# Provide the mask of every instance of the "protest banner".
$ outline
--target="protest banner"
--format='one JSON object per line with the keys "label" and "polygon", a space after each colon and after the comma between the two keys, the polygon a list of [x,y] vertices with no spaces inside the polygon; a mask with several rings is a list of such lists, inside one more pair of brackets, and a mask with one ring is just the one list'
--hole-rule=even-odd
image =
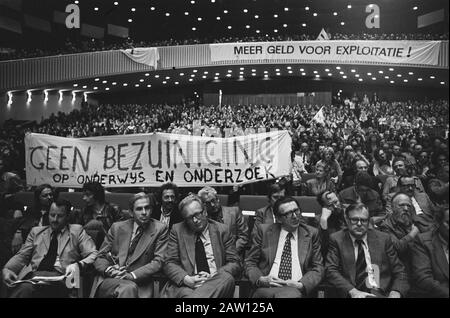
{"label": "protest banner", "polygon": [[239,61],[278,60],[299,60],[314,63],[363,63],[371,64],[376,63],[430,65],[430,66],[438,64],[440,41],[344,41],[331,40],[327,41],[305,41],[271,42],[229,43],[210,44],[211,56],[212,63],[218,63],[226,61],[233,62]]}
{"label": "protest banner", "polygon": [[28,185],[50,184],[54,186],[77,188],[90,181],[97,181],[106,187],[126,187],[159,186],[166,182],[173,182],[182,187],[211,185],[212,186],[230,186],[268,180],[289,174],[291,169],[291,137],[287,131],[272,131],[272,132],[225,138],[204,137],[161,133],[95,137],[75,139],[42,134],[29,133],[25,136],[26,172]]}

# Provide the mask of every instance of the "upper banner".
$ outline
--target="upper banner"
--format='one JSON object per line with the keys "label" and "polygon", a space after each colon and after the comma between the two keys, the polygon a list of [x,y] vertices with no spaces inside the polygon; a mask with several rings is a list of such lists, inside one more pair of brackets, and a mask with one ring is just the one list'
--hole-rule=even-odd
{"label": "upper banner", "polygon": [[97,181],[106,187],[124,187],[159,186],[166,182],[173,182],[180,186],[228,186],[255,182],[272,179],[289,174],[291,169],[291,137],[287,131],[274,131],[272,132],[227,138],[203,137],[161,133],[96,137],[75,139],[33,133],[25,135],[26,163],[26,176],[28,185],[50,184],[54,186],[77,188],[89,181]]}
{"label": "upper banner", "polygon": [[373,63],[409,64],[432,65],[437,65],[440,45],[441,41],[296,41],[290,42],[271,42],[237,43],[210,44],[211,56],[212,62],[230,61],[275,60],[285,59],[309,61],[315,63],[329,62]]}
{"label": "upper banner", "polygon": [[158,50],[155,46],[151,48],[137,48],[121,50],[122,54],[123,53],[129,58],[138,63],[144,64],[152,67],[156,70],[158,67],[158,63],[159,59],[160,59]]}

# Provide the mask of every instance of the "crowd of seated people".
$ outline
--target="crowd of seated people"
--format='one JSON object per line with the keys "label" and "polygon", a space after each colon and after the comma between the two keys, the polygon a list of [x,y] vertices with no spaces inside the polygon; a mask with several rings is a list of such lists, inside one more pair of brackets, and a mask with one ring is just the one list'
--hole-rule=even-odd
{"label": "crowd of seated people", "polygon": [[[277,107],[268,105],[204,106],[190,104],[176,105],[105,105],[85,107],[67,114],[60,113],[26,128],[4,126],[1,132],[3,153],[0,159],[1,183],[0,248],[4,279],[10,296],[23,297],[41,294],[39,289],[28,287],[13,289],[15,279],[48,273],[73,273],[78,267],[93,288],[86,292],[97,297],[152,297],[154,291],[148,283],[156,272],[165,278],[161,297],[221,297],[233,295],[234,282],[247,279],[257,297],[309,297],[323,282],[333,287],[334,296],[356,297],[409,296],[448,297],[448,273],[442,263],[448,267],[448,198],[449,176],[448,143],[448,101],[364,102],[324,106],[325,125],[310,122],[322,105],[289,105]],[[222,137],[231,133],[226,129],[243,130],[250,128],[286,129],[292,136],[293,173],[272,184],[258,183],[233,188],[231,204],[238,203],[240,194],[267,194],[269,199],[267,207],[256,207],[254,227],[247,223],[238,207],[225,207],[220,204],[216,193],[231,189],[204,188],[195,195],[186,195],[188,188],[182,194],[175,185],[164,185],[154,194],[139,193],[134,196],[127,213],[120,212],[113,202],[106,202],[103,187],[98,184],[86,184],[82,190],[86,207],[79,211],[63,200],[50,185],[42,185],[34,190],[34,205],[25,210],[23,203],[15,201],[14,193],[27,189],[21,177],[20,156],[24,133],[31,131],[75,138],[89,136],[142,133],[155,131],[206,135],[215,129]],[[55,256],[46,249],[55,247],[68,234],[80,241],[55,270],[50,264]],[[292,199],[291,195],[315,197],[322,208],[315,218],[306,221],[301,215],[302,203]],[[291,264],[301,264],[296,268],[286,265],[284,248],[300,251],[292,254]],[[20,270],[28,265],[32,271],[23,275]],[[370,268],[370,272],[362,271],[355,277],[358,268]],[[186,249],[182,256],[177,252],[182,244]],[[199,131],[194,131],[194,120],[200,124]],[[44,290],[44,295],[53,295],[54,290]],[[436,135],[436,125],[444,129]],[[190,253],[205,255],[198,259]],[[43,240],[47,242],[46,247],[39,246]],[[354,250],[353,260],[348,258]],[[375,271],[380,277],[371,276]]]}
{"label": "crowd of seated people", "polygon": [[[72,54],[87,52],[126,49],[141,47],[150,47],[171,46],[213,43],[255,42],[292,41],[301,41],[316,40],[317,35],[303,34],[296,34],[286,35],[281,34],[277,35],[264,35],[233,37],[232,36],[217,38],[191,39],[184,39],[180,40],[171,38],[167,40],[154,41],[136,40],[129,38],[112,42],[102,39],[95,39],[82,41],[68,38],[57,48],[20,47],[10,48],[6,47],[0,48],[0,60],[10,60],[30,58],[45,56]],[[448,32],[440,34],[420,33],[406,33],[378,34],[374,33],[346,34],[338,33],[332,34],[328,33],[330,40],[448,40]]]}
{"label": "crowd of seated people", "polygon": [[[84,184],[82,196],[85,206],[81,211],[72,208],[71,202],[58,197],[58,191],[45,184],[38,187],[34,193],[35,204],[31,210],[24,210],[21,201],[10,207],[21,211],[10,223],[12,230],[21,239],[12,244],[11,238],[2,237],[2,243],[9,253],[0,255],[2,260],[3,296],[16,298],[39,297],[67,297],[71,292],[63,281],[46,284],[35,284],[36,277],[80,274],[87,289],[83,297],[116,298],[156,297],[169,298],[220,298],[233,296],[236,284],[245,282],[250,286],[248,296],[259,298],[291,298],[316,297],[318,289],[327,286],[328,297],[360,298],[375,297],[449,297],[448,274],[448,228],[449,209],[448,200],[440,204],[430,201],[423,205],[426,193],[418,191],[413,176],[401,175],[397,189],[390,193],[389,210],[386,204],[374,205],[371,199],[370,176],[366,171],[358,171],[355,177],[355,186],[340,192],[324,189],[315,196],[322,210],[313,218],[303,216],[303,201],[290,196],[292,190],[285,178],[268,186],[268,205],[256,211],[253,229],[238,206],[225,206],[220,203],[216,189],[207,186],[199,190],[197,194],[181,192],[174,183],[166,183],[156,191],[130,194],[128,211],[118,212],[115,202],[105,202],[105,190],[100,183],[93,182]],[[155,291],[155,279],[163,284]]]}

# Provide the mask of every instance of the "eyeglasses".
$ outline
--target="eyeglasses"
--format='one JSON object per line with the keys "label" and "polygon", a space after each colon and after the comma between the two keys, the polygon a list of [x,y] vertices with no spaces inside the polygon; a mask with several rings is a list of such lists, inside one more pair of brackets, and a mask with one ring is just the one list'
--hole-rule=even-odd
{"label": "eyeglasses", "polygon": [[296,216],[300,216],[301,214],[301,213],[300,209],[296,209],[294,210],[293,210],[283,214],[280,214],[281,217],[292,218],[294,214],[294,212]]}
{"label": "eyeglasses", "polygon": [[45,193],[40,195],[42,197],[53,197],[53,194],[51,193]]}
{"label": "eyeglasses", "polygon": [[193,219],[194,221],[194,217],[197,221],[198,220],[202,219],[200,218],[203,217],[204,213],[204,211],[200,211],[202,212],[198,212],[188,217],[185,218],[192,221]]}
{"label": "eyeglasses", "polygon": [[364,225],[368,224],[369,220],[370,219],[362,218],[348,218],[351,223],[351,224],[356,225],[359,223],[363,224]]}

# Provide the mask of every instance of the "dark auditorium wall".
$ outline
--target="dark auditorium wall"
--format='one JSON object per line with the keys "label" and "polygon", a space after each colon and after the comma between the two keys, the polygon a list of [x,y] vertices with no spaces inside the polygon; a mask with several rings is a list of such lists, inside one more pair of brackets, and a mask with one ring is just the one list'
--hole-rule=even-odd
{"label": "dark auditorium wall", "polygon": [[[317,105],[330,105],[332,95],[331,92],[300,93],[301,92],[293,94],[286,93],[282,94],[244,94],[222,95],[222,104],[227,105],[275,105],[279,106],[282,105],[310,105],[308,104]],[[204,105],[214,105],[218,104],[219,97],[219,93],[206,93],[203,95]]]}
{"label": "dark auditorium wall", "polygon": [[[28,120],[40,122],[42,118],[48,118],[53,113],[63,112],[68,113],[76,109],[81,109],[81,104],[83,97],[80,93],[78,93],[74,102],[72,102],[72,95],[70,92],[66,92],[63,96],[61,103],[59,103],[59,94],[56,92],[49,92],[47,104],[44,104],[44,93],[40,92],[38,93],[34,92],[31,102],[27,105],[27,99],[28,97],[26,92],[18,92],[13,94],[13,103],[9,106],[7,105],[8,101],[8,94],[0,95],[0,126],[6,120],[10,119],[19,120]],[[95,104],[98,102],[88,96],[88,103]]]}

